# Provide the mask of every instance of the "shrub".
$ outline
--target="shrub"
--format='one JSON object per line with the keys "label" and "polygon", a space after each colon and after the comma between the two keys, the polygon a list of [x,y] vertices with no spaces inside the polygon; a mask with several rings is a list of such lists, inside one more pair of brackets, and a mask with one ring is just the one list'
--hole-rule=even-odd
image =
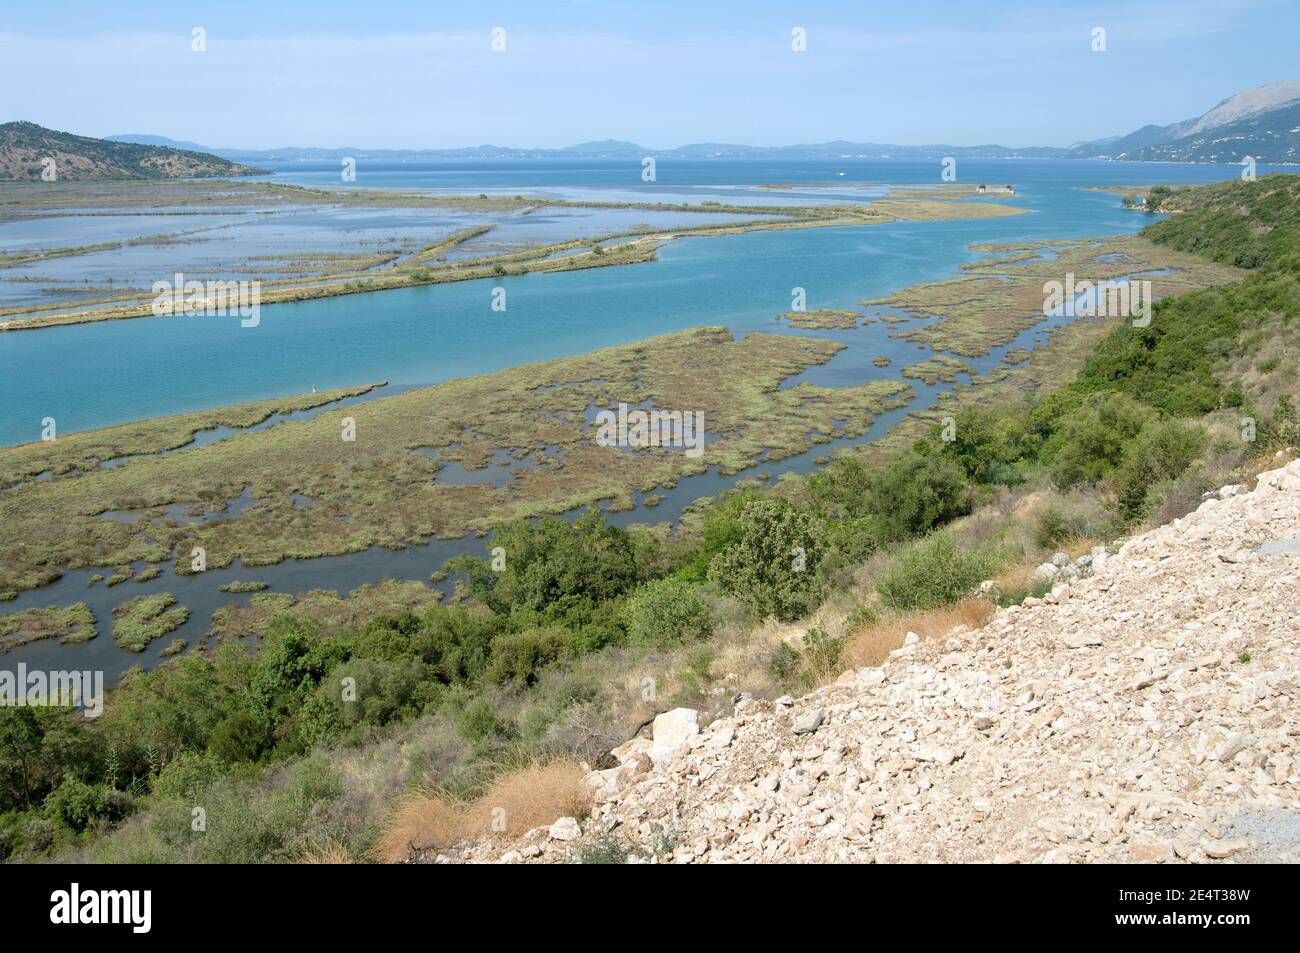
{"label": "shrub", "polygon": [[1032,429],[1030,417],[1022,410],[1014,408],[991,410],[968,408],[955,417],[950,439],[942,447],[943,456],[956,462],[970,479],[982,484],[1015,485],[1023,480],[1018,466],[1021,461],[1036,454],[1039,438]]}
{"label": "shrub", "polygon": [[556,518],[511,521],[496,528],[491,544],[504,550],[505,568],[495,572],[489,560],[463,556],[448,562],[447,569],[467,571],[471,593],[498,613],[509,613],[516,610],[561,614],[580,604],[603,601],[621,595],[635,584],[638,576],[632,541],[627,532],[605,524],[602,513],[592,510],[572,523]]}
{"label": "shrub", "polygon": [[835,456],[830,464],[809,476],[806,485],[810,500],[815,507],[826,516],[843,519],[860,517],[868,514],[867,503],[871,487],[871,473],[859,457],[849,453],[842,453]]}
{"label": "shrub", "polygon": [[359,658],[340,664],[318,685],[295,721],[306,748],[319,740],[331,740],[369,726],[377,727],[417,717],[433,707],[443,690],[437,681],[429,679],[426,667],[414,659],[389,659]]}
{"label": "shrub", "polygon": [[1094,483],[1109,475],[1122,461],[1128,442],[1139,433],[1154,412],[1127,395],[1115,393],[1091,397],[1065,419],[1060,430],[1049,443],[1047,452],[1055,454],[1055,462],[1051,471],[1054,482],[1064,490],[1082,483]]}
{"label": "shrub", "polygon": [[121,819],[130,809],[130,796],[102,784],[89,784],[72,776],[65,776],[64,780],[47,798],[44,807],[46,816],[65,825],[75,831],[83,831],[93,825],[111,824]]}
{"label": "shrub", "polygon": [[179,756],[150,778],[150,793],[161,798],[175,798],[192,800],[197,797],[199,791],[219,778],[226,766],[214,755],[186,751]]}
{"label": "shrub", "polygon": [[885,604],[900,609],[933,608],[956,601],[966,595],[982,581],[995,573],[1005,557],[998,546],[988,545],[962,550],[951,532],[939,531],[914,544],[904,551],[893,568],[879,581],[877,588]]}
{"label": "shrub", "polygon": [[715,653],[712,647],[706,644],[699,644],[692,647],[687,654],[681,676],[682,683],[691,691],[697,693],[703,693],[714,678],[712,668],[715,661]]}
{"label": "shrub", "polygon": [[705,639],[711,634],[713,622],[711,612],[698,585],[671,577],[645,584],[633,592],[626,603],[624,611],[629,635],[635,641],[657,647],[664,647]]}
{"label": "shrub", "polygon": [[869,471],[858,457],[845,454],[836,457],[830,466],[810,477],[808,485],[810,499],[820,512],[834,519],[829,528],[848,539],[865,557],[878,542],[894,541],[927,532],[935,526],[970,511],[971,495],[961,464],[949,456],[932,453],[927,443],[920,442],[917,447],[875,471]]}
{"label": "shrub", "polygon": [[939,454],[923,455],[911,452],[891,462],[872,478],[867,507],[879,522],[884,540],[895,541],[922,534],[956,517],[971,512],[971,494],[961,467],[957,462]]}
{"label": "shrub", "polygon": [[1294,445],[1300,442],[1300,419],[1292,396],[1286,393],[1279,395],[1267,428],[1270,440],[1276,445]]}
{"label": "shrub", "polygon": [[554,626],[528,628],[518,632],[504,634],[494,639],[487,677],[498,682],[511,682],[517,685],[530,685],[535,683],[541,670],[567,656],[570,648],[570,636],[567,630]]}
{"label": "shrub", "polygon": [[761,616],[773,615],[784,621],[792,620],[805,611],[816,597],[818,585],[816,571],[823,555],[821,522],[780,500],[760,500],[746,504],[740,518],[741,538],[737,544],[713,558],[709,574],[723,589],[747,604]]}
{"label": "shrub", "polygon": [[846,637],[832,637],[820,628],[812,628],[805,635],[802,648],[803,663],[809,677],[813,679],[839,672],[844,646],[846,641]]}
{"label": "shrub", "polygon": [[271,734],[266,722],[249,712],[237,709],[219,723],[209,738],[208,751],[217,758],[229,763],[257,760],[270,744]]}
{"label": "shrub", "polygon": [[714,557],[738,544],[744,535],[741,519],[741,515],[749,504],[762,498],[751,489],[728,493],[705,510],[703,523],[698,544],[677,573],[680,578],[694,582],[701,582],[705,580]]}
{"label": "shrub", "polygon": [[1041,549],[1054,549],[1068,539],[1086,535],[1086,523],[1079,517],[1066,516],[1054,508],[1048,508],[1038,516],[1035,528],[1034,541]]}
{"label": "shrub", "polygon": [[1170,420],[1156,420],[1147,424],[1126,450],[1123,461],[1116,474],[1117,503],[1124,518],[1131,521],[1146,516],[1148,492],[1155,484],[1177,478],[1196,458],[1205,445],[1206,433],[1201,427]]}
{"label": "shrub", "polygon": [[768,660],[767,667],[769,673],[777,684],[783,687],[789,687],[793,685],[798,677],[800,662],[800,653],[787,643],[782,642],[773,651]]}
{"label": "shrub", "polygon": [[507,727],[499,718],[493,706],[487,699],[479,698],[469,703],[463,710],[457,720],[457,728],[462,738],[474,745],[479,746],[487,744],[509,733]]}
{"label": "shrub", "polygon": [[845,619],[844,626],[847,631],[851,631],[878,624],[881,618],[879,606],[874,602],[865,602],[853,609]]}
{"label": "shrub", "polygon": [[613,836],[609,834],[603,834],[595,842],[580,845],[573,855],[573,862],[578,864],[593,865],[625,864],[631,855],[631,851]]}

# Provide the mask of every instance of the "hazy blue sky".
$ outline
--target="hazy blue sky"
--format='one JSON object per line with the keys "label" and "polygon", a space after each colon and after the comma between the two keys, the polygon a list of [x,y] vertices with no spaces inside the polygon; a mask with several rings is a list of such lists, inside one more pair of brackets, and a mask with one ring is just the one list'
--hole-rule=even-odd
{"label": "hazy blue sky", "polygon": [[[1268,82],[1299,77],[1300,3],[1290,0],[1137,2],[869,2],[768,3],[761,0],[533,0],[529,2],[290,2],[279,0],[186,3],[175,0],[21,3],[7,0],[0,28],[0,120],[25,119],[80,134],[154,133],[216,146],[443,147],[477,144],[554,147],[592,139],[628,139],[656,149],[701,141],[783,144],[841,139],[901,143],[1060,145],[1195,116],[1233,93]],[[806,29],[807,52],[791,51],[791,29]],[[1091,50],[1093,27],[1106,28],[1106,53]],[[206,53],[190,49],[194,27],[206,30]],[[505,28],[506,51],[491,51],[492,28]]]}

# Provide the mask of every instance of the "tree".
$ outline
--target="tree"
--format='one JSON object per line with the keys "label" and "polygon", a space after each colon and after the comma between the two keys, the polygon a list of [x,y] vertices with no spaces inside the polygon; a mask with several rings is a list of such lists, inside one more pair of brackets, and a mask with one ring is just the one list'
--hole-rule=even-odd
{"label": "tree", "polygon": [[590,511],[572,523],[556,518],[511,521],[496,528],[491,545],[505,565],[495,569],[492,560],[465,556],[449,561],[447,569],[466,571],[471,594],[497,612],[508,613],[521,610],[559,616],[578,603],[593,603],[615,598],[631,588],[637,582],[637,570],[631,538],[623,529],[605,525],[602,513]]}
{"label": "tree", "polygon": [[868,509],[876,518],[886,541],[897,541],[927,532],[936,526],[969,512],[971,507],[971,493],[961,467],[954,461],[936,453],[924,456],[911,452],[896,459],[874,475],[868,497]]}
{"label": "tree", "polygon": [[746,505],[739,520],[741,537],[735,545],[713,557],[708,574],[725,591],[736,596],[762,616],[773,615],[784,621],[792,620],[807,610],[818,594],[817,569],[824,555],[823,532],[820,521],[780,500],[757,500]]}
{"label": "tree", "polygon": [[1123,393],[1093,395],[1065,420],[1051,442],[1056,454],[1051,476],[1058,487],[1065,489],[1083,483],[1094,483],[1108,476],[1122,461],[1128,443],[1137,435],[1156,412]]}
{"label": "tree", "polygon": [[709,607],[697,585],[677,578],[670,577],[645,584],[631,594],[624,609],[629,636],[635,641],[658,647],[666,647],[704,639],[711,634],[713,622]]}

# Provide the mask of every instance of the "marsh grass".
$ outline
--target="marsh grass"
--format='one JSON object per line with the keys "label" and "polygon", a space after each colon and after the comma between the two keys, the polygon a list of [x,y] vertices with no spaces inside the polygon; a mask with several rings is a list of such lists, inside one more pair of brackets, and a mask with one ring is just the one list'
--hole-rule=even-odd
{"label": "marsh grass", "polygon": [[[603,500],[617,502],[715,466],[727,475],[754,464],[761,450],[773,462],[809,449],[814,435],[858,436],[908,389],[899,381],[874,381],[838,389],[804,384],[781,391],[779,382],[840,352],[838,342],[754,333],[737,342],[726,329],[705,327],[564,359],[453,381],[345,408],[360,436],[352,445],[340,441],[342,410],[331,410],[180,453],[134,461],[127,466],[27,484],[6,493],[0,535],[0,591],[30,588],[54,578],[61,569],[93,565],[126,565],[204,546],[212,569],[241,558],[246,568],[297,558],[357,552],[376,544],[393,548],[481,529],[510,518],[564,512]],[[708,432],[719,435],[697,458],[660,447],[629,453],[595,444],[585,417],[587,406],[615,406],[621,400],[703,411]],[[531,454],[536,465],[519,469],[504,493],[492,485],[437,485],[438,466],[420,448],[439,448],[441,458],[473,468],[485,466],[502,447]],[[163,518],[133,524],[97,518],[107,510],[147,510],[179,503],[226,504],[248,491],[255,503],[236,516],[181,525]],[[49,467],[48,450],[39,446],[13,449],[6,456],[19,473]],[[197,423],[192,418],[172,426],[177,438],[186,439]],[[293,505],[294,492],[317,501],[309,509]],[[562,460],[546,456],[550,446],[563,450]],[[99,447],[93,432],[78,443]],[[270,411],[266,404],[241,419]]]}
{"label": "marsh grass", "polygon": [[120,647],[135,652],[141,652],[153,641],[177,629],[188,619],[189,611],[185,606],[175,606],[176,601],[171,592],[134,597],[114,607],[113,639]]}
{"label": "marsh grass", "polygon": [[79,602],[69,606],[54,606],[28,609],[0,615],[0,655],[16,646],[43,639],[56,638],[63,643],[76,643],[86,641],[96,636],[95,619],[93,613],[85,603]]}

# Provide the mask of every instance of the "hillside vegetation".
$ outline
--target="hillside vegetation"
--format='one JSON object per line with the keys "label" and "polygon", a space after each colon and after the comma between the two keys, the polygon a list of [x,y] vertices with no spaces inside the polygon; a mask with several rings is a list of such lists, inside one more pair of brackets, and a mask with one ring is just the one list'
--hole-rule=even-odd
{"label": "hillside vegetation", "polygon": [[[769,696],[822,685],[848,667],[877,664],[911,632],[939,632],[1048,591],[1050,579],[1033,569],[1062,549],[1068,556],[1195,509],[1206,491],[1258,470],[1254,462],[1297,440],[1300,293],[1295,228],[1295,178],[1270,178],[1176,193],[1188,211],[1149,230],[1150,237],[1217,258],[1239,249],[1238,219],[1252,239],[1246,280],[1159,301],[1149,327],[1115,326],[1067,386],[1006,405],[964,411],[949,435],[938,428],[883,462],[872,448],[840,453],[821,472],[763,488],[754,483],[692,508],[679,530],[612,527],[596,511],[578,520],[512,521],[487,541],[509,554],[504,571],[484,557],[454,560],[467,600],[333,628],[303,613],[280,615],[266,626],[256,655],[238,642],[128,676],[95,722],[55,709],[0,709],[0,853],[26,859],[70,853],[83,859],[137,861],[398,860],[469,831],[464,812],[506,785],[510,770],[580,759],[596,764],[656,712],[682,705],[721,715],[739,690]],[[575,791],[554,791],[558,813],[570,813]],[[541,809],[532,802],[517,814],[534,825]],[[519,834],[524,820],[508,820],[504,835]],[[194,808],[203,808],[205,830],[193,828]]]}
{"label": "hillside vegetation", "polygon": [[1267,265],[1267,271],[1300,271],[1300,239],[1300,175],[1279,173],[1262,177],[1254,182],[1235,180],[1213,185],[1190,188],[1151,190],[1157,195],[1153,210],[1179,213],[1196,212],[1196,215],[1177,214],[1146,229],[1143,233],[1154,242],[1208,257],[1219,262],[1252,269]]}
{"label": "hillside vegetation", "polygon": [[213,155],[164,147],[109,141],[51,130],[29,122],[18,121],[0,125],[0,180],[23,181],[50,181],[47,160],[53,159],[54,181],[80,181],[96,179],[162,179],[265,174],[263,170],[226,160]]}

